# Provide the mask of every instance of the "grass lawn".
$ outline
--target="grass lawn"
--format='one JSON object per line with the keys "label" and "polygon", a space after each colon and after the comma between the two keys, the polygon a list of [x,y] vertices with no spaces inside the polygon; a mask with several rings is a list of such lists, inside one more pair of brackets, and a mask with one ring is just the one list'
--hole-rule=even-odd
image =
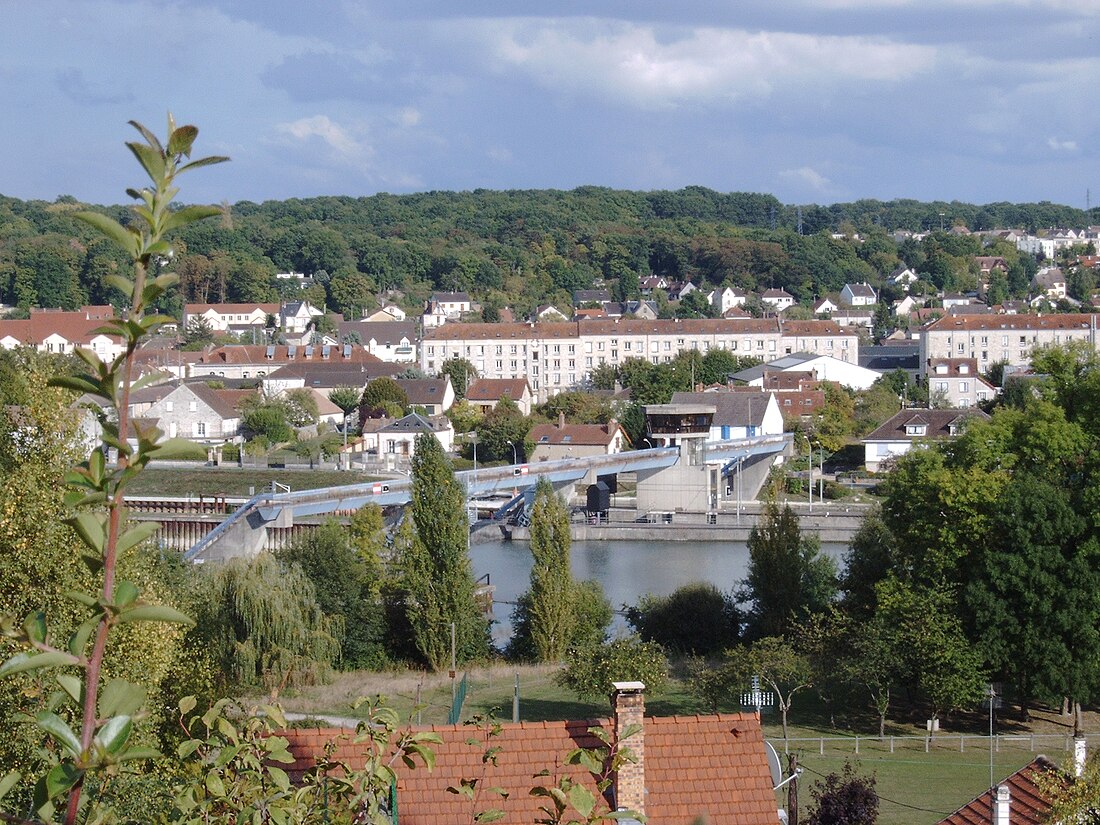
{"label": "grass lawn", "polygon": [[225,495],[233,497],[248,497],[252,488],[257,492],[271,489],[272,480],[290,486],[292,490],[312,489],[372,481],[377,477],[353,471],[228,468],[224,467],[162,468],[154,465],[148,468],[133,480],[128,490],[128,495],[137,496],[143,495],[176,497]]}
{"label": "grass lawn", "polygon": [[[874,714],[837,718],[838,728],[830,725],[828,715],[808,697],[794,707],[788,748],[797,754],[804,771],[799,786],[800,808],[804,813],[812,801],[810,791],[815,781],[853,761],[860,773],[875,774],[880,801],[880,825],[920,825],[934,823],[986,790],[989,784],[989,752],[987,740],[966,738],[960,751],[960,732],[976,737],[985,731],[980,714],[950,720],[926,752],[921,728],[914,724],[892,721],[885,742],[861,734],[857,756],[855,731],[878,732]],[[407,719],[420,697],[422,724],[444,724],[451,704],[451,682],[447,676],[405,671],[386,673],[360,672],[338,674],[332,682],[287,693],[280,698],[287,711],[352,717],[351,704],[356,697],[380,694]],[[463,719],[492,709],[499,720],[511,720],[514,679],[520,679],[520,719],[531,721],[607,717],[610,709],[607,703],[582,701],[553,682],[556,667],[499,665],[470,669]],[[1063,737],[1072,731],[1056,712],[1038,711],[1030,727],[1005,722],[998,731],[1016,737],[1002,743],[994,754],[994,776],[998,781],[1034,758],[1028,733],[1051,736],[1035,740],[1035,749],[1060,762],[1066,757]],[[687,693],[684,684],[674,679],[664,690],[647,695],[647,715],[704,714],[706,709]],[[765,736],[774,744],[785,766],[782,730],[776,713],[764,713]],[[777,804],[786,807],[786,789],[777,792]],[[1098,719],[1089,713],[1085,725],[1095,729]],[[890,750],[889,734],[895,736],[893,754]]]}

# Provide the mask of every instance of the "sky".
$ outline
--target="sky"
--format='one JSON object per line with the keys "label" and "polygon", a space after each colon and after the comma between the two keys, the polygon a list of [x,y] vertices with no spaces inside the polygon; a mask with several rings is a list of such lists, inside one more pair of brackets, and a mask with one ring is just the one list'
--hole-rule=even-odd
{"label": "sky", "polygon": [[1078,207],[1100,202],[1100,0],[542,0],[296,0],[0,0],[0,195],[50,201],[63,194],[103,205],[129,202],[124,189],[144,183],[123,143],[137,135],[126,123],[136,119],[163,134],[166,112],[201,129],[195,154],[229,154],[232,163],[196,171],[181,181],[183,202],[243,201],[438,190],[573,188],[584,184],[645,191],[699,185],[723,192],[766,192],[789,204],[828,204],[862,198],[1026,202],[1047,200]]}

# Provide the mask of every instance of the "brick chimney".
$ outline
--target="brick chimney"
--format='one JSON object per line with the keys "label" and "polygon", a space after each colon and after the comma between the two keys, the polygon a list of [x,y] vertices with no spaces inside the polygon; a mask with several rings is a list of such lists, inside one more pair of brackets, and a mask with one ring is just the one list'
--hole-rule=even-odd
{"label": "brick chimney", "polygon": [[[645,785],[644,768],[645,742],[643,721],[644,713],[644,683],[637,681],[613,682],[612,704],[613,708],[614,744],[629,749],[635,761],[621,765],[614,779],[615,806],[617,810],[631,810],[645,816]],[[631,733],[627,728],[633,728],[635,732]]]}
{"label": "brick chimney", "polygon": [[564,411],[559,411],[558,428],[560,430],[564,429],[566,423],[565,418]]}

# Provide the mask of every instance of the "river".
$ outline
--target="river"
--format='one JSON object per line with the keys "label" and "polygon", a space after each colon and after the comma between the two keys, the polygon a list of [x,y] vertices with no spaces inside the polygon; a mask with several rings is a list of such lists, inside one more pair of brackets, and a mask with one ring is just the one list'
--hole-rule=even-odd
{"label": "river", "polygon": [[[614,610],[621,610],[622,604],[634,604],[644,594],[666,595],[683,585],[698,581],[711,582],[723,591],[736,590],[747,574],[749,557],[747,545],[743,542],[638,542],[574,541],[571,550],[572,573],[577,580],[594,579],[600,582]],[[528,588],[532,558],[526,542],[489,541],[471,545],[470,553],[475,575],[479,577],[488,574],[494,588],[495,610],[494,641],[503,645],[511,635],[510,618],[513,601]],[[840,562],[848,546],[841,544],[822,544],[822,551]],[[612,630],[625,629],[625,620],[616,614]]]}

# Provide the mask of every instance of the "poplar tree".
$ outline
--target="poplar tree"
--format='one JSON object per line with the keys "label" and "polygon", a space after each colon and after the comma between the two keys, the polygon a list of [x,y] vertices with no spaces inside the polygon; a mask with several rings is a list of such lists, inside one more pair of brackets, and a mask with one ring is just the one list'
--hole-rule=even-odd
{"label": "poplar tree", "polygon": [[547,662],[561,662],[573,636],[576,622],[576,589],[570,569],[570,551],[571,541],[568,517],[565,505],[545,478],[538,481],[530,526],[530,547],[534,560],[530,578],[530,598],[529,615],[532,641],[537,660]]}
{"label": "poplar tree", "polygon": [[410,512],[415,528],[415,536],[403,554],[407,614],[418,650],[433,670],[443,670],[449,665],[451,646],[451,624],[455,624],[456,658],[461,663],[488,653],[488,625],[475,599],[475,584],[468,552],[468,528],[465,509],[466,490],[457,480],[438,440],[431,433],[424,433],[416,438],[412,467],[412,497]]}

